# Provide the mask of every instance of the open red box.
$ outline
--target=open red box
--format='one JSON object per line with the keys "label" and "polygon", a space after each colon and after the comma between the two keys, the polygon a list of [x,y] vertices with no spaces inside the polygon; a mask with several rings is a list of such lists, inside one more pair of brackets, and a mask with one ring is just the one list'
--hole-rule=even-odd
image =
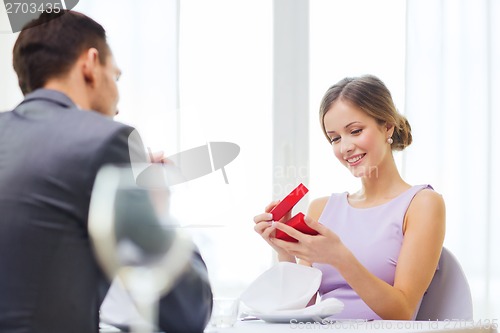
{"label": "open red box", "polygon": [[[273,221],[278,221],[296,205],[309,190],[301,183],[276,206],[269,212],[273,215]],[[318,234],[315,230],[310,228],[305,222],[303,213],[300,212],[284,223],[305,234],[314,235]],[[297,240],[284,232],[280,230],[276,230],[276,238],[281,239],[286,241],[297,242]]]}

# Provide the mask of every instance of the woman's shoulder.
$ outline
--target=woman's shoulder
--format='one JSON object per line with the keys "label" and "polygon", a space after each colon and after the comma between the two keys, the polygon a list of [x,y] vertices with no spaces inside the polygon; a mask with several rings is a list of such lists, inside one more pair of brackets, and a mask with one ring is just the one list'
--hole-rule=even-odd
{"label": "woman's shoulder", "polygon": [[310,202],[308,210],[307,215],[317,221],[321,215],[330,197],[329,196],[325,196],[325,197],[316,198]]}
{"label": "woman's shoulder", "polygon": [[322,206],[324,207],[328,201],[330,197],[331,196],[323,196],[325,197],[320,197],[312,200],[309,205],[311,207],[315,207]]}
{"label": "woman's shoulder", "polygon": [[408,214],[415,213],[424,213],[424,215],[426,211],[439,210],[444,209],[444,201],[442,195],[436,191],[434,189],[431,185],[424,184],[422,185],[416,185],[412,186],[409,192],[414,192],[409,194],[413,197],[411,197],[408,209]]}
{"label": "woman's shoulder", "polygon": [[412,187],[416,190],[416,192],[412,200],[412,205],[415,204],[419,205],[434,204],[444,203],[442,195],[433,189],[432,185],[424,184],[422,185],[416,185]]}
{"label": "woman's shoulder", "polygon": [[409,221],[414,220],[420,221],[415,225],[425,225],[428,221],[432,224],[436,223],[436,221],[440,221],[439,225],[445,223],[445,204],[443,196],[430,187],[425,187],[416,193],[408,208],[407,214],[407,218]]}

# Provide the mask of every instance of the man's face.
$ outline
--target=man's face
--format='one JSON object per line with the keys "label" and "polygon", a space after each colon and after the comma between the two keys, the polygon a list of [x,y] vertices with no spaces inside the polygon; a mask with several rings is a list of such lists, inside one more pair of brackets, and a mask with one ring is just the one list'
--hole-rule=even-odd
{"label": "man's face", "polygon": [[99,70],[99,74],[96,81],[95,92],[91,108],[96,111],[106,116],[113,117],[118,113],[117,107],[119,96],[117,82],[121,74],[120,70],[117,66],[114,58],[110,51],[105,63],[100,65]]}

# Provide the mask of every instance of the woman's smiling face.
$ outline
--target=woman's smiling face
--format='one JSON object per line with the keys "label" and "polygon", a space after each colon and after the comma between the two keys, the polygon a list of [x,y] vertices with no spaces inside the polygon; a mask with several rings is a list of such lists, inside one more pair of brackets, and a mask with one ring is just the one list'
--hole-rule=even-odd
{"label": "woman's smiling face", "polygon": [[339,99],[333,103],[323,118],[324,124],[327,134],[330,139],[335,155],[341,163],[347,167],[355,177],[373,177],[378,175],[378,168],[383,164],[386,159],[392,157],[390,144],[387,143],[387,139],[392,136],[392,127],[388,128],[384,125],[380,125],[375,118],[370,116],[353,104]]}

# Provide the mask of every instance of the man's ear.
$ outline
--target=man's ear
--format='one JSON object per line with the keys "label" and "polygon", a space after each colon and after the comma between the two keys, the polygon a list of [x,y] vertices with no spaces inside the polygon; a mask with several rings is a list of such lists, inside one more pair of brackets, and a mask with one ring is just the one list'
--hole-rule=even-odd
{"label": "man's ear", "polygon": [[82,54],[82,72],[85,82],[93,87],[96,81],[100,64],[99,57],[99,51],[94,48],[90,48]]}

